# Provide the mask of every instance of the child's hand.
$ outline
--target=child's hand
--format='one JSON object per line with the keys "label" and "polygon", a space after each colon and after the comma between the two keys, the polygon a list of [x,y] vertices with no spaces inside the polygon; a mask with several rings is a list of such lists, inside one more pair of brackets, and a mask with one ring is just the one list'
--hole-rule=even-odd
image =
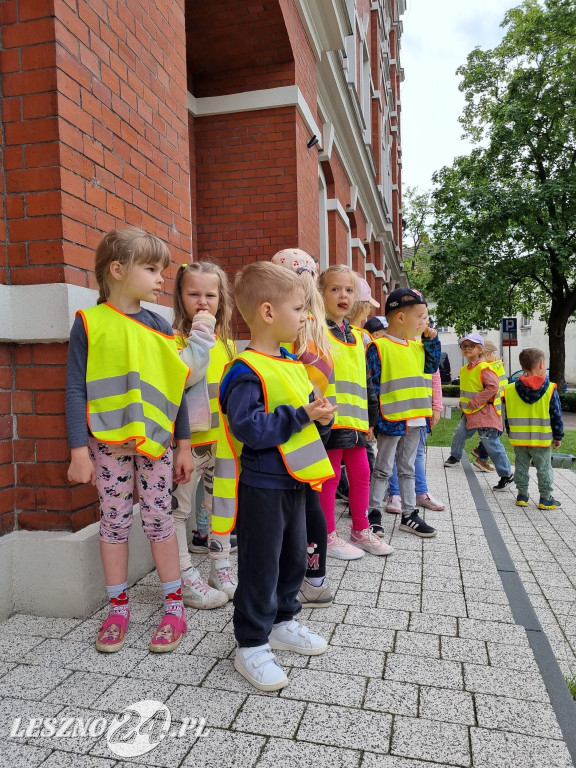
{"label": "child's hand", "polygon": [[372,427],[370,427],[366,436],[367,441],[370,442],[374,442],[375,439],[374,434],[374,428]]}
{"label": "child's hand", "polygon": [[71,462],[67,474],[68,482],[75,483],[90,483],[95,486],[96,476],[95,469],[88,450],[88,446],[83,446],[71,449]]}
{"label": "child's hand", "polygon": [[432,339],[436,338],[437,334],[437,330],[429,327],[427,326],[424,331],[423,330],[422,336]]}
{"label": "child's hand", "polygon": [[556,449],[560,448],[561,446],[561,440],[558,440],[554,439],[553,442],[553,448]]}
{"label": "child's hand", "polygon": [[311,422],[312,421],[317,421],[323,425],[327,425],[331,421],[333,414],[337,409],[336,405],[332,406],[330,402],[326,397],[320,399],[316,394],[314,401],[303,406]]}
{"label": "child's hand", "polygon": [[441,411],[435,410],[433,410],[431,420],[431,427],[434,427],[439,422],[441,414]]}
{"label": "child's hand", "polygon": [[173,475],[175,484],[183,484],[189,482],[191,473],[194,471],[194,463],[191,452],[191,445],[189,440],[178,441],[178,453],[174,465],[174,471]]}

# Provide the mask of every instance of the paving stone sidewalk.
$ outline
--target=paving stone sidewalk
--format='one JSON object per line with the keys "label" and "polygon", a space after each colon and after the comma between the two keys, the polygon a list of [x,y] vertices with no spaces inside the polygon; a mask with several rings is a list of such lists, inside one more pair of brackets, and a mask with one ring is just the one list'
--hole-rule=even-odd
{"label": "paving stone sidewalk", "polygon": [[[524,629],[515,624],[463,469],[443,468],[443,449],[431,448],[427,454],[427,471],[431,493],[447,502],[446,511],[427,514],[439,531],[437,539],[427,541],[399,532],[397,516],[384,515],[387,537],[397,551],[389,558],[366,557],[349,563],[328,559],[329,578],[336,595],[332,608],[302,611],[307,624],[331,640],[326,654],[311,658],[285,652],[277,654],[291,681],[281,693],[260,694],[234,672],[231,661],[234,647],[231,604],[212,611],[188,611],[189,632],[178,651],[164,655],[149,654],[146,645],[159,618],[160,592],[155,572],[130,589],[132,617],[125,648],[117,655],[98,654],[94,648],[95,633],[106,612],[104,608],[86,621],[17,615],[0,624],[0,767],[53,768],[125,768],[129,765],[172,767],[289,766],[388,768],[513,768],[572,768],[570,757]],[[477,476],[565,674],[571,674],[576,666],[573,613],[576,584],[576,474],[558,470],[557,484],[564,509],[559,513],[516,508],[512,493],[492,494],[490,476]],[[191,717],[207,719],[206,737],[165,738],[154,750],[130,760],[117,757],[108,747],[105,734],[72,738],[9,737],[15,718],[74,717],[111,719],[127,706],[144,698],[165,702],[176,725]],[[341,503],[338,527],[344,534],[351,523]],[[206,578],[209,564],[200,556],[194,556]]]}

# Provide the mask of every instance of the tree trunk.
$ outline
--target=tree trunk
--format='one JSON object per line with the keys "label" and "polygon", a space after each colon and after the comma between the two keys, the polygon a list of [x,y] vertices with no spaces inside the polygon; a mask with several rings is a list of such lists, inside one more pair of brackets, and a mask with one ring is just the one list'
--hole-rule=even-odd
{"label": "tree trunk", "polygon": [[568,319],[565,315],[566,305],[564,298],[560,301],[553,298],[548,321],[549,347],[550,359],[549,368],[549,379],[557,384],[559,393],[563,392],[565,373],[565,331]]}

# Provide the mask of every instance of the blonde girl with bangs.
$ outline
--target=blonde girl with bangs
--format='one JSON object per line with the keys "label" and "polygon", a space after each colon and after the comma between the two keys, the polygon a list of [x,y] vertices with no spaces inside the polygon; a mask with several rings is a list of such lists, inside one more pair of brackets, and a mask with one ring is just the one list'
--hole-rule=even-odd
{"label": "blonde girl with bangs", "polygon": [[[71,331],[68,355],[66,395],[66,418],[71,457],[68,478],[71,483],[95,483],[100,501],[100,550],[109,602],[109,614],[98,631],[95,649],[108,654],[122,650],[130,616],[128,593],[128,537],[132,524],[135,480],[138,488],[142,526],[149,540],[164,597],[165,613],[148,646],[152,652],[166,652],[177,648],[187,628],[182,598],[177,544],[172,513],[172,483],[187,483],[194,468],[190,448],[187,408],[182,392],[189,372],[178,356],[171,324],[160,315],[140,306],[142,301],[155,303],[163,287],[162,273],[170,263],[169,249],[160,239],[140,229],[133,227],[109,231],[102,239],[95,254],[95,272],[99,287],[98,305],[78,312]],[[172,439],[180,449],[173,465]]]}
{"label": "blonde girl with bangs", "polygon": [[[230,325],[232,313],[231,291],[226,273],[217,265],[208,261],[200,261],[189,264],[182,264],[176,277],[173,296],[174,328],[181,357],[191,371],[186,391],[192,452],[196,470],[189,483],[174,488],[173,511],[178,542],[184,604],[199,609],[212,609],[224,604],[234,596],[236,582],[231,570],[230,555],[235,548],[235,539],[229,534],[217,534],[211,530],[213,485],[219,412],[217,404],[218,385],[225,366],[236,355],[236,347],[231,337]],[[198,570],[193,566],[188,547],[186,525],[196,494],[197,483],[201,479],[203,484],[205,509],[207,514],[208,534],[202,535],[200,530],[194,530],[191,551],[208,554],[210,561],[210,571],[207,584],[201,577]]]}

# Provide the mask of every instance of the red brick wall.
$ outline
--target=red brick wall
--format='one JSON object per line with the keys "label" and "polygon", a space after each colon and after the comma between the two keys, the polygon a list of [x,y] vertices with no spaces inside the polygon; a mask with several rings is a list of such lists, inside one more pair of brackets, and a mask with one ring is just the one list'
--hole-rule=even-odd
{"label": "red brick wall", "polygon": [[[141,226],[166,240],[176,263],[190,260],[191,238],[184,0],[121,2],[114,0],[5,0],[1,4],[0,72],[2,76],[2,142],[6,205],[0,212],[0,234],[5,245],[0,263],[0,278],[13,285],[62,282],[93,287],[93,251],[104,231],[127,223]],[[10,361],[10,367],[0,369],[0,413],[8,413],[0,422],[0,533],[10,529],[16,517],[18,527],[75,530],[95,520],[95,492],[91,486],[70,487],[66,479],[68,456],[63,415],[66,344],[14,344],[1,346],[0,365]],[[9,467],[10,449],[5,446],[14,431],[14,468]],[[171,293],[171,279],[166,280],[166,292]],[[161,298],[168,305],[170,295]]]}

